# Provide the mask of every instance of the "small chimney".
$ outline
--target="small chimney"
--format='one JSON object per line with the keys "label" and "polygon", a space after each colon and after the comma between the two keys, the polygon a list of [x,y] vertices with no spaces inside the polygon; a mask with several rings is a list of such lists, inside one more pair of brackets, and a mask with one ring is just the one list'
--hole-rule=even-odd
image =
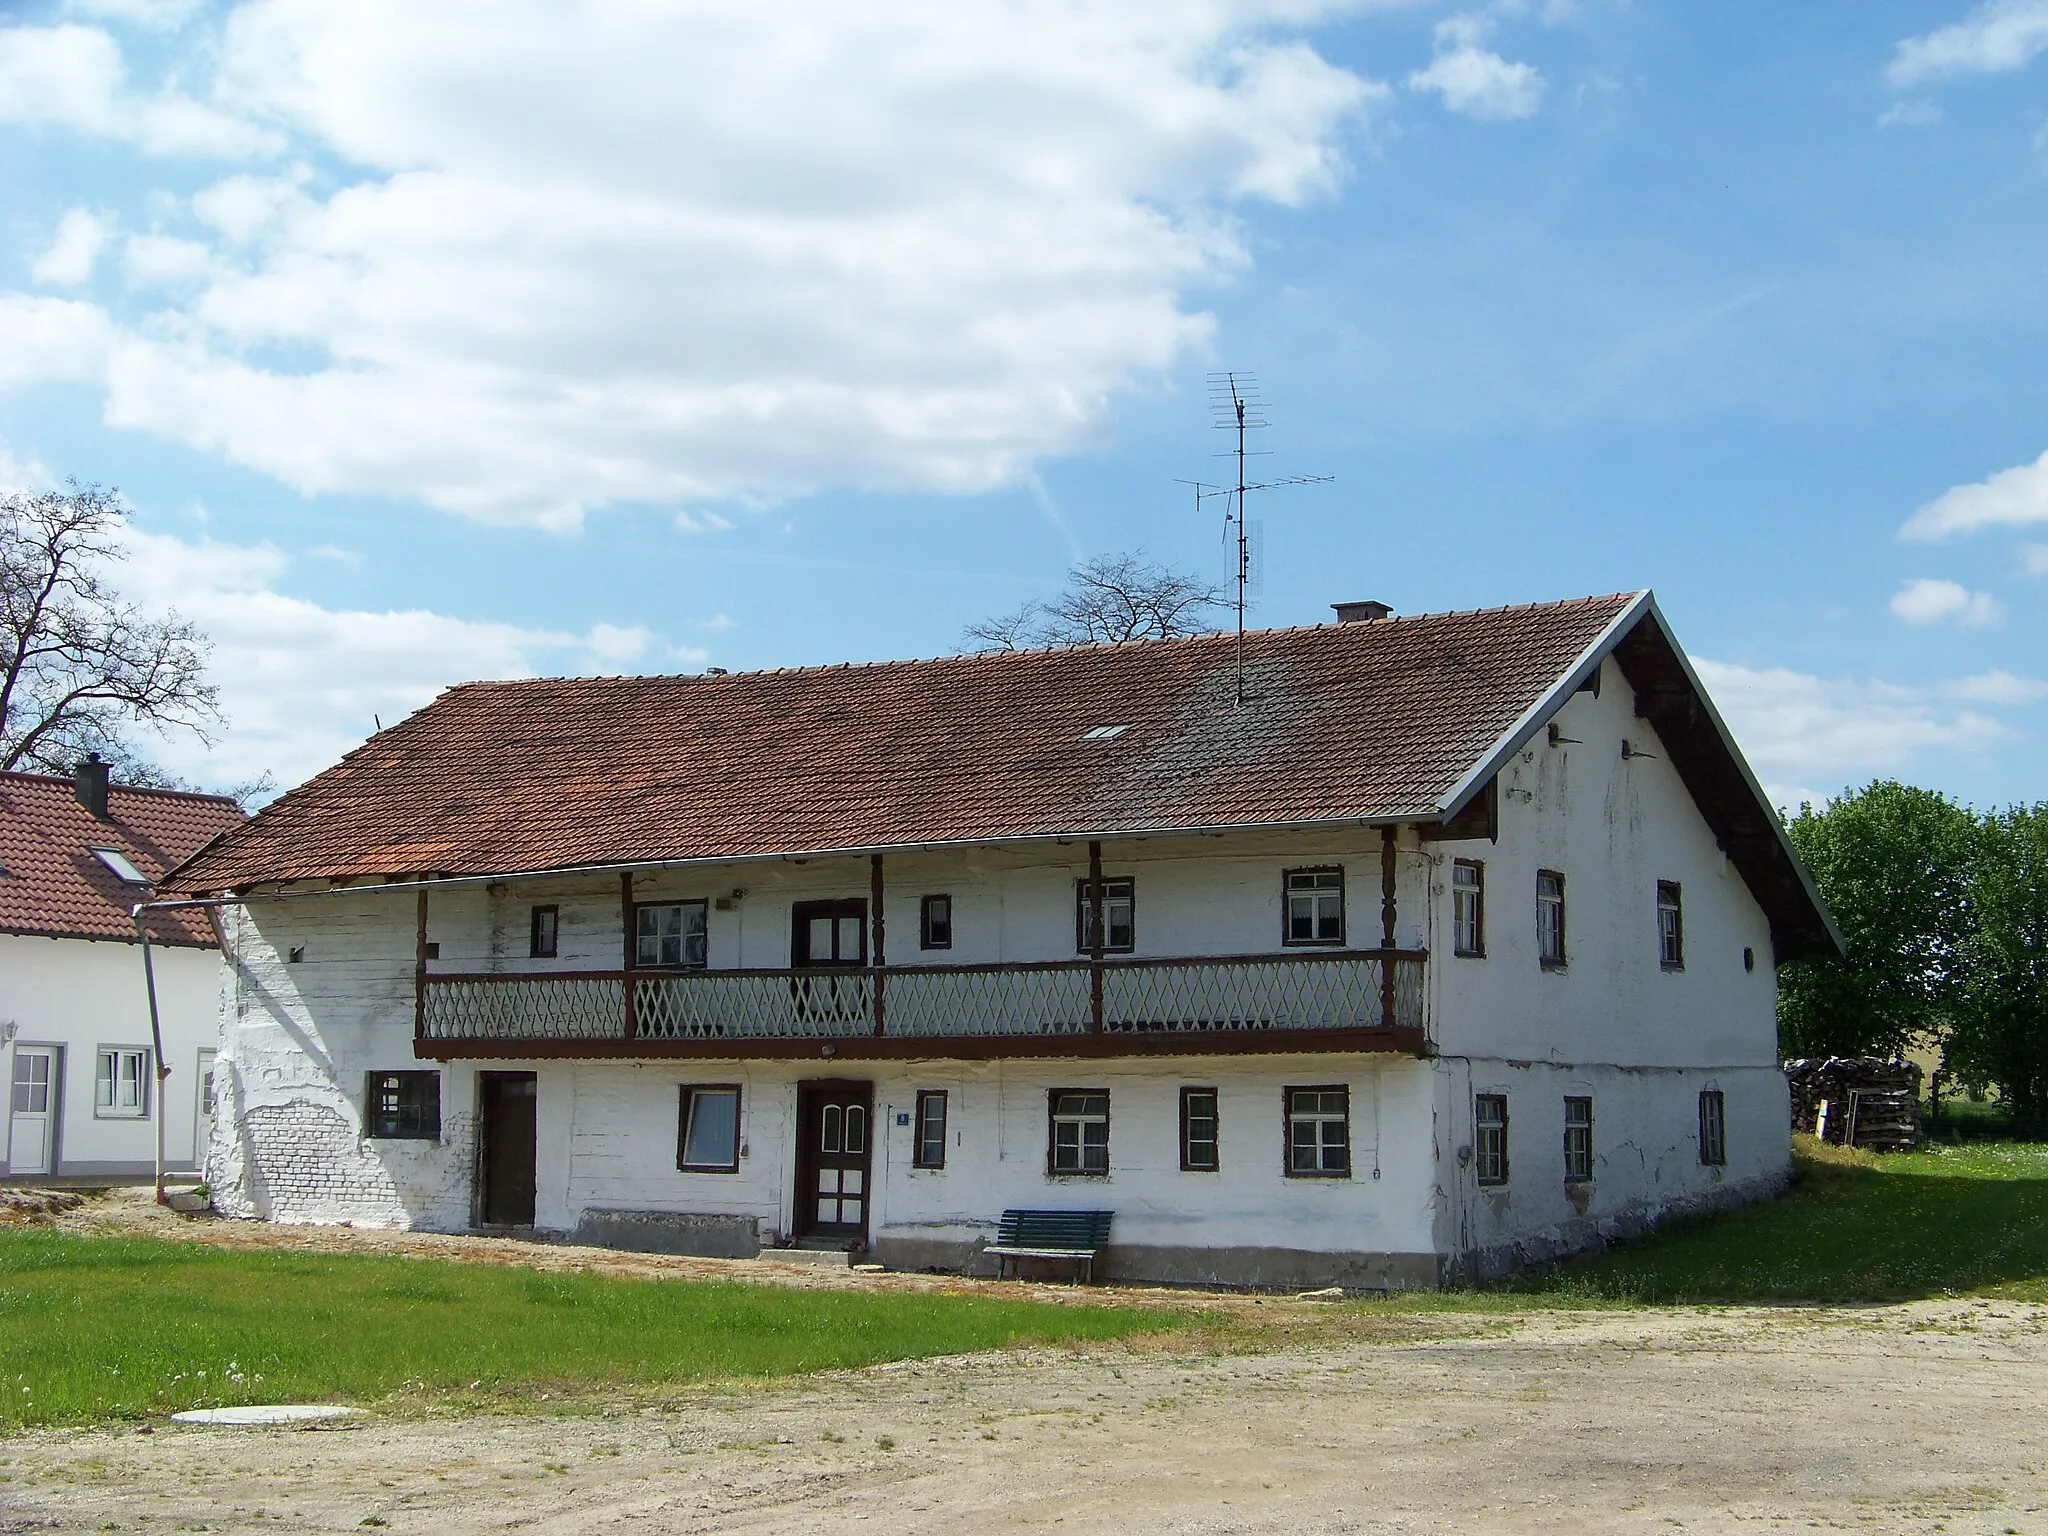
{"label": "small chimney", "polygon": [[76,762],[74,768],[74,792],[77,799],[97,820],[108,820],[109,766],[94,751]]}
{"label": "small chimney", "polygon": [[1380,621],[1389,618],[1393,611],[1390,605],[1376,600],[1331,604],[1340,624],[1349,624]]}

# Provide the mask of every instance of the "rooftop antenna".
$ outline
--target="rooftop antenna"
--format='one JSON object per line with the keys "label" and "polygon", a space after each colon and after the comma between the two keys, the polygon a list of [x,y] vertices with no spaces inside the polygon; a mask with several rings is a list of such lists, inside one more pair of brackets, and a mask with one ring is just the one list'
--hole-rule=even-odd
{"label": "rooftop antenna", "polygon": [[1215,429],[1235,433],[1235,445],[1222,456],[1235,458],[1235,486],[1212,486],[1201,482],[1182,480],[1175,482],[1192,486],[1197,513],[1206,500],[1225,498],[1225,537],[1235,541],[1236,684],[1237,700],[1242,705],[1245,695],[1244,651],[1247,590],[1253,583],[1254,540],[1245,516],[1247,494],[1288,486],[1331,483],[1334,476],[1291,476],[1248,484],[1246,460],[1250,456],[1265,456],[1247,448],[1247,433],[1270,426],[1255,375],[1247,372],[1231,371],[1210,374],[1208,382]]}

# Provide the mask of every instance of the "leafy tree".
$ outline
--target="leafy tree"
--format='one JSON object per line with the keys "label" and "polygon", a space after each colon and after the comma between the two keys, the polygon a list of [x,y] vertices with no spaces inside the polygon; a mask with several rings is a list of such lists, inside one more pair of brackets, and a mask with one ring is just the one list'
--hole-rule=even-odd
{"label": "leafy tree", "polygon": [[1029,601],[1010,613],[966,627],[963,648],[987,652],[1087,643],[1119,644],[1137,640],[1169,638],[1206,632],[1215,627],[1205,620],[1228,606],[1222,586],[1149,560],[1141,552],[1098,556],[1079,563],[1070,572],[1066,589],[1053,599]]}
{"label": "leafy tree", "polygon": [[1807,960],[1785,969],[1779,995],[1780,1044],[1787,1056],[1896,1054],[1918,1039],[1939,1036],[1953,1019],[1969,963],[1974,922],[1968,882],[1978,827],[1970,811],[1937,792],[1880,780],[1817,811],[1804,804],[1788,830],[1848,942],[1845,958]]}
{"label": "leafy tree", "polygon": [[2036,1133],[2048,1125],[2048,803],[1990,814],[1980,823],[1969,888],[1976,930],[1970,938],[1966,1002],[1958,1011],[1944,1046],[1944,1068],[1974,1087],[1997,1085],[2022,1130]]}
{"label": "leafy tree", "polygon": [[205,675],[208,642],[193,625],[174,614],[149,618],[111,587],[105,573],[125,557],[117,536],[130,511],[112,489],[72,482],[67,492],[0,494],[0,768],[67,773],[76,757],[95,750],[110,760],[123,782],[175,783],[136,755],[123,731],[138,725],[160,732],[182,728],[209,742],[208,728],[220,721],[216,691]]}

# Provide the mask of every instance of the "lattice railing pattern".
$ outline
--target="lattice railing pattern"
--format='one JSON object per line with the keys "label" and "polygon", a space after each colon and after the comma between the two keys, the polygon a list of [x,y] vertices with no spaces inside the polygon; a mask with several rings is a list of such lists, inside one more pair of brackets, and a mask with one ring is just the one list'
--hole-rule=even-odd
{"label": "lattice railing pattern", "polygon": [[640,978],[636,982],[637,1026],[641,1038],[677,1040],[832,1038],[873,1033],[873,986],[869,973],[836,973],[730,974],[708,971],[691,974]]}
{"label": "lattice railing pattern", "polygon": [[538,975],[510,980],[451,980],[429,984],[425,993],[425,1035],[431,1039],[617,1039],[625,1034],[624,989],[619,979]]}
{"label": "lattice railing pattern", "polygon": [[923,971],[912,969],[885,972],[885,1034],[914,1038],[1085,1034],[1090,1030],[1092,1014],[1089,970],[1086,965],[1004,969]]}
{"label": "lattice railing pattern", "polygon": [[1150,1033],[1371,1028],[1380,1025],[1382,960],[1375,954],[1302,961],[1282,957],[1271,961],[1167,962],[1106,967],[1104,979],[1104,1030],[1118,1033]]}

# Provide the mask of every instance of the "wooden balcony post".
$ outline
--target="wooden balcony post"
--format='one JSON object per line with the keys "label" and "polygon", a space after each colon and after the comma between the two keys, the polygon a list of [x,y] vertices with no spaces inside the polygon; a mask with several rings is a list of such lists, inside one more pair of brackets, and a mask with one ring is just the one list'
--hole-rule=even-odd
{"label": "wooden balcony post", "polygon": [[1382,929],[1381,984],[1381,1027],[1392,1029],[1395,1022],[1395,961],[1393,955],[1396,945],[1396,829],[1392,824],[1382,827],[1381,861]]}
{"label": "wooden balcony post", "polygon": [[637,1037],[637,1004],[634,969],[637,953],[633,872],[628,870],[621,873],[622,932],[623,936],[622,968],[624,972],[623,993],[624,1037],[629,1040]]}
{"label": "wooden balcony post", "polygon": [[1104,1030],[1103,961],[1105,940],[1102,865],[1102,846],[1100,840],[1091,840],[1088,847],[1089,858],[1088,897],[1090,916],[1090,986],[1091,1032],[1098,1035]]}
{"label": "wooden balcony post", "polygon": [[429,893],[423,885],[418,893],[415,959],[415,1040],[423,1040],[426,1036],[426,1017],[425,992],[427,969],[427,939],[429,908]]}
{"label": "wooden balcony post", "polygon": [[871,961],[873,976],[873,1032],[877,1037],[885,1034],[885,1006],[883,969],[885,965],[884,862],[882,854],[873,854],[871,858],[871,918],[872,928]]}

